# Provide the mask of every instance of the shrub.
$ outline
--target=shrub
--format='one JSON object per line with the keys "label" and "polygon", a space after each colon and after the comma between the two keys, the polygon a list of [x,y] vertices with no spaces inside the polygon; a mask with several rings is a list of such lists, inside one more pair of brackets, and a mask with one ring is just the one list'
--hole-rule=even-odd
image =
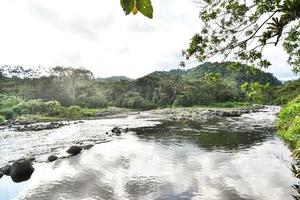
{"label": "shrub", "polygon": [[0,123],[4,122],[5,120],[5,118],[4,117],[0,115]]}
{"label": "shrub", "polygon": [[103,108],[108,106],[108,103],[104,96],[98,95],[97,96],[83,97],[78,97],[76,101],[76,104],[82,107],[93,108]]}
{"label": "shrub", "polygon": [[91,117],[95,116],[96,112],[97,111],[93,109],[81,108],[78,106],[70,106],[72,107],[64,108],[66,107],[61,107],[60,113],[59,116],[63,118],[76,119],[86,117]]}
{"label": "shrub", "polygon": [[4,109],[0,110],[0,115],[4,117],[6,120],[13,119],[15,116],[15,114],[13,110],[9,108]]}
{"label": "shrub", "polygon": [[296,98],[289,102],[287,106],[282,109],[278,116],[278,118],[277,125],[279,134],[283,137],[283,139],[287,141],[292,147],[293,148],[299,147],[300,141],[300,95],[296,97]]}
{"label": "shrub", "polygon": [[0,109],[2,109],[11,108],[20,103],[24,101],[20,98],[15,96],[12,96],[0,95]]}
{"label": "shrub", "polygon": [[139,93],[135,92],[129,92],[119,97],[117,101],[116,105],[120,107],[136,109],[150,109],[154,107],[155,106],[148,101],[147,101],[142,97],[141,97]]}
{"label": "shrub", "polygon": [[20,115],[25,114],[46,114],[52,116],[53,116],[59,113],[61,107],[59,102],[55,101],[44,102],[43,100],[31,100],[29,101],[20,103],[13,108],[14,112],[15,112]]}

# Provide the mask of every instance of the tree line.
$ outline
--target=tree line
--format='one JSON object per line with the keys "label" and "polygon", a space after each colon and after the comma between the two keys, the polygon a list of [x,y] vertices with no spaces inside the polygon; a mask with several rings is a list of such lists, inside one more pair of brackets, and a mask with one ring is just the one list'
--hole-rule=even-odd
{"label": "tree line", "polygon": [[92,72],[83,68],[60,67],[60,66],[52,68],[46,72],[40,69],[25,69],[19,66],[2,66],[0,69],[0,93],[9,96],[17,96],[25,100],[40,99],[44,101],[58,101],[62,105],[67,107],[72,106],[77,106],[89,108],[101,108],[109,106],[113,106],[137,109],[149,109],[158,107],[179,106],[198,106],[209,105],[228,102],[236,102],[271,103],[275,98],[274,91],[282,85],[280,81],[271,74],[257,69],[251,71],[249,66],[243,65],[237,69],[234,69],[234,63],[226,62],[228,63],[206,63],[188,70],[172,70],[168,72],[161,71],[157,71],[135,80],[124,79],[109,81],[95,78]]}

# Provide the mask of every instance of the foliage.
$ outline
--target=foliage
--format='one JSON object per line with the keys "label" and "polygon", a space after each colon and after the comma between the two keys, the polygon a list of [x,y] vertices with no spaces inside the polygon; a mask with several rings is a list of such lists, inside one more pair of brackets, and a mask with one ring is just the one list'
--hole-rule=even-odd
{"label": "foliage", "polygon": [[174,106],[185,106],[183,107],[198,105],[210,105],[210,104],[223,102],[236,100],[238,98],[234,91],[233,87],[230,83],[223,80],[216,80],[209,78],[205,77],[207,78],[206,80],[185,82],[183,90],[180,93],[176,98],[174,104]]}
{"label": "foliage", "polygon": [[290,144],[292,148],[300,148],[300,95],[298,95],[298,96],[287,104],[281,111],[278,116],[277,126],[278,128],[279,133],[283,138],[285,140]]}
{"label": "foliage", "polygon": [[56,101],[43,102],[45,101],[38,99],[35,100],[32,100],[25,102],[20,103],[13,107],[13,111],[19,115],[30,114],[42,114],[46,113],[50,115],[56,114],[60,108],[60,103]]}
{"label": "foliage", "polygon": [[12,96],[0,95],[0,116],[7,120],[12,119],[15,117],[15,114],[13,110],[12,111],[13,106],[14,106],[22,102],[22,100],[18,97]]}
{"label": "foliage", "polygon": [[6,109],[1,109],[0,112],[1,117],[2,116],[7,120],[13,119],[15,116],[15,114],[13,110],[9,108],[4,108]]}
{"label": "foliage", "polygon": [[236,60],[242,63],[247,63],[253,66],[258,66],[264,69],[272,64],[264,57],[264,48],[269,45],[277,46],[283,39],[283,46],[289,56],[288,63],[293,66],[294,72],[299,72],[300,60],[300,20],[300,0],[276,0],[272,1],[264,0],[247,0],[243,1],[237,0],[203,0],[199,2],[201,9],[200,18],[203,24],[201,31],[193,36],[187,49],[183,53],[186,59],[193,57],[201,62],[216,56],[222,56],[224,60]]}
{"label": "foliage", "polygon": [[98,96],[90,96],[86,97],[82,96],[78,97],[77,102],[76,100],[76,105],[78,105],[82,107],[93,108],[100,108],[107,107],[108,105],[108,103],[105,97],[100,95],[96,95]]}
{"label": "foliage", "polygon": [[270,84],[267,84],[263,85],[257,82],[251,83],[245,82],[247,83],[242,84],[241,87],[241,91],[244,92],[249,100],[249,101],[257,103],[263,103],[267,100],[269,99],[268,96],[268,92],[270,89]]}
{"label": "foliage", "polygon": [[4,109],[11,108],[16,105],[22,102],[23,100],[21,98],[14,96],[7,96],[2,94],[1,96],[0,94],[0,110]]}
{"label": "foliage", "polygon": [[[0,111],[1,109],[1,104],[5,104],[4,108],[11,108],[16,107],[14,112],[19,115],[27,113],[29,114],[48,113],[52,116],[59,115],[60,109],[60,103],[64,107],[77,106],[94,109],[103,108],[110,106],[115,106],[138,109],[147,109],[157,107],[202,105],[207,105],[229,101],[244,101],[245,98],[240,89],[240,85],[246,82],[252,83],[257,82],[264,84],[268,83],[272,86],[278,86],[282,84],[271,74],[255,69],[255,75],[249,73],[249,66],[244,65],[238,69],[232,69],[233,63],[205,63],[194,68],[186,70],[172,70],[168,72],[161,72],[157,71],[135,80],[115,78],[104,81],[101,79],[95,79],[91,72],[82,68],[58,67],[50,69],[49,74],[41,77],[25,75],[23,70],[16,69],[13,67],[5,66],[5,70],[14,71],[14,77],[6,75],[0,79],[0,90],[3,85],[3,93],[9,99],[4,99],[0,97]],[[52,105],[48,106],[46,102],[57,102]]]}
{"label": "foliage", "polygon": [[5,117],[4,117],[0,115],[0,123],[4,122],[5,121]]}
{"label": "foliage", "polygon": [[286,104],[300,94],[300,79],[296,80],[290,81],[287,82],[283,85],[276,88],[275,89],[273,93],[274,93],[274,97],[272,103],[278,105],[284,105]]}
{"label": "foliage", "polygon": [[98,111],[97,109],[82,108],[78,106],[63,107],[58,101],[45,101],[40,99],[36,99],[27,101],[24,101],[17,97],[1,95],[1,104],[0,111],[1,121],[11,119],[15,119],[16,117],[27,116],[39,116],[39,118],[45,118],[50,117],[68,119],[77,119],[87,117],[91,117],[95,116]]}
{"label": "foliage", "polygon": [[121,0],[120,2],[123,9],[126,15],[132,13],[135,15],[139,12],[140,12],[145,16],[149,18],[153,18],[153,9],[152,5],[151,0]]}
{"label": "foliage", "polygon": [[141,109],[148,109],[153,108],[153,105],[149,104],[151,103],[147,101],[142,97],[141,97],[139,93],[135,92],[129,92],[119,97],[116,104],[117,105],[124,108]]}
{"label": "foliage", "polygon": [[[219,74],[221,79],[225,79],[229,81],[233,81],[238,88],[242,84],[245,82],[253,83],[254,82],[258,82],[261,84],[265,84],[269,83],[272,86],[278,86],[282,83],[275,77],[271,74],[255,68],[245,65],[240,65],[237,63],[228,62],[218,63],[219,62],[211,63],[207,62],[194,68],[185,71],[181,70],[181,75],[187,79],[202,79],[209,74]],[[172,71],[170,71],[170,73],[175,73]],[[180,72],[175,72],[176,74]]]}
{"label": "foliage", "polygon": [[72,106],[67,108],[61,107],[61,108],[58,114],[58,116],[62,118],[73,119],[77,119],[87,117],[91,117],[95,116],[96,112],[96,110],[94,109],[85,109],[78,106]]}

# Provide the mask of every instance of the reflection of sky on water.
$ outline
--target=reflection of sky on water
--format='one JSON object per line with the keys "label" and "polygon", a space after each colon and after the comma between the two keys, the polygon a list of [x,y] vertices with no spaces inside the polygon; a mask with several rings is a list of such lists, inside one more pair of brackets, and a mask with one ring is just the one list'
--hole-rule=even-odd
{"label": "reflection of sky on water", "polygon": [[[186,199],[239,200],[270,199],[275,200],[292,199],[293,189],[289,186],[297,182],[292,176],[288,166],[290,151],[278,138],[271,134],[269,129],[266,133],[261,130],[243,133],[242,129],[240,133],[244,137],[250,133],[256,137],[246,137],[249,141],[230,149],[223,148],[219,152],[217,148],[228,145],[231,141],[239,142],[241,137],[237,137],[237,133],[229,138],[224,144],[213,142],[214,148],[210,148],[210,145],[203,142],[192,142],[198,137],[202,140],[201,132],[194,130],[202,126],[190,124],[179,125],[172,124],[174,135],[169,134],[171,129],[157,129],[153,128],[151,134],[146,137],[137,136],[133,133],[119,137],[108,143],[100,144],[89,150],[69,159],[57,161],[51,164],[47,163],[35,164],[36,171],[28,182],[14,185],[8,177],[0,179],[0,190],[1,200],[16,198],[24,200],[81,199],[87,200],[98,199]],[[86,124],[85,131],[98,130],[98,126],[108,127],[107,122],[91,121]],[[124,125],[129,124],[133,127],[144,121],[140,118],[139,123],[133,118],[115,120],[112,124],[120,123]],[[216,129],[214,134],[230,134]],[[144,126],[149,126],[152,122],[144,122]],[[259,116],[264,120],[268,121],[268,117]],[[270,118],[268,123],[270,124],[274,118]],[[134,120],[137,124],[131,124]],[[229,122],[223,121],[223,125]],[[208,143],[213,141],[204,140]],[[231,122],[242,124],[242,122]]]}
{"label": "reflection of sky on water", "polygon": [[[288,199],[293,192],[289,185],[296,181],[292,178],[286,163],[282,158],[288,158],[289,152],[279,139],[276,139],[238,153],[212,152],[205,152],[193,144],[175,145],[165,145],[142,141],[133,135],[108,143],[101,144],[77,157],[51,164],[39,164],[31,180],[27,182],[19,196],[19,199],[124,199],[225,199]],[[11,185],[12,189],[16,185]]]}

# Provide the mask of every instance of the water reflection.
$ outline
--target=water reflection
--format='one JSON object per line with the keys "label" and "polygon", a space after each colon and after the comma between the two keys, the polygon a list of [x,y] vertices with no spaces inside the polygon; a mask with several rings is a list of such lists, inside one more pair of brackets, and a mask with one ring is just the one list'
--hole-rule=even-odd
{"label": "water reflection", "polygon": [[[262,143],[267,140],[274,139],[274,132],[273,128],[264,127],[264,128],[257,127],[257,129],[252,130],[251,124],[238,124],[242,127],[240,129],[236,129],[236,127],[232,127],[232,122],[228,122],[217,120],[213,120],[202,124],[198,122],[193,122],[189,121],[185,122],[178,122],[166,121],[163,123],[154,127],[147,127],[135,128],[131,130],[136,132],[139,138],[149,140],[154,140],[166,144],[180,144],[188,142],[196,144],[200,148],[202,148],[208,151],[238,151],[243,149],[247,149],[253,146],[258,145]],[[257,124],[252,124],[253,127]]]}
{"label": "water reflection", "polygon": [[[168,122],[150,128],[151,120],[143,125],[147,128],[130,129],[137,131],[117,138],[108,143],[100,144],[78,156],[52,163],[41,163],[35,165],[36,170],[31,179],[18,188],[14,199],[36,200],[69,199],[146,199],[152,200],[179,199],[242,200],[270,199],[274,200],[291,199],[294,192],[289,184],[298,182],[292,175],[287,165],[289,161],[289,150],[273,133],[270,125],[263,128],[261,123],[254,123],[255,128],[249,123],[247,127],[243,121],[249,120],[244,118],[239,121],[232,119],[201,124],[191,122],[180,124]],[[0,194],[14,190],[15,185],[8,184],[8,179],[0,179]],[[232,124],[238,124],[241,128],[236,129]],[[4,196],[4,200],[13,199]],[[212,139],[208,137],[212,133]]]}

